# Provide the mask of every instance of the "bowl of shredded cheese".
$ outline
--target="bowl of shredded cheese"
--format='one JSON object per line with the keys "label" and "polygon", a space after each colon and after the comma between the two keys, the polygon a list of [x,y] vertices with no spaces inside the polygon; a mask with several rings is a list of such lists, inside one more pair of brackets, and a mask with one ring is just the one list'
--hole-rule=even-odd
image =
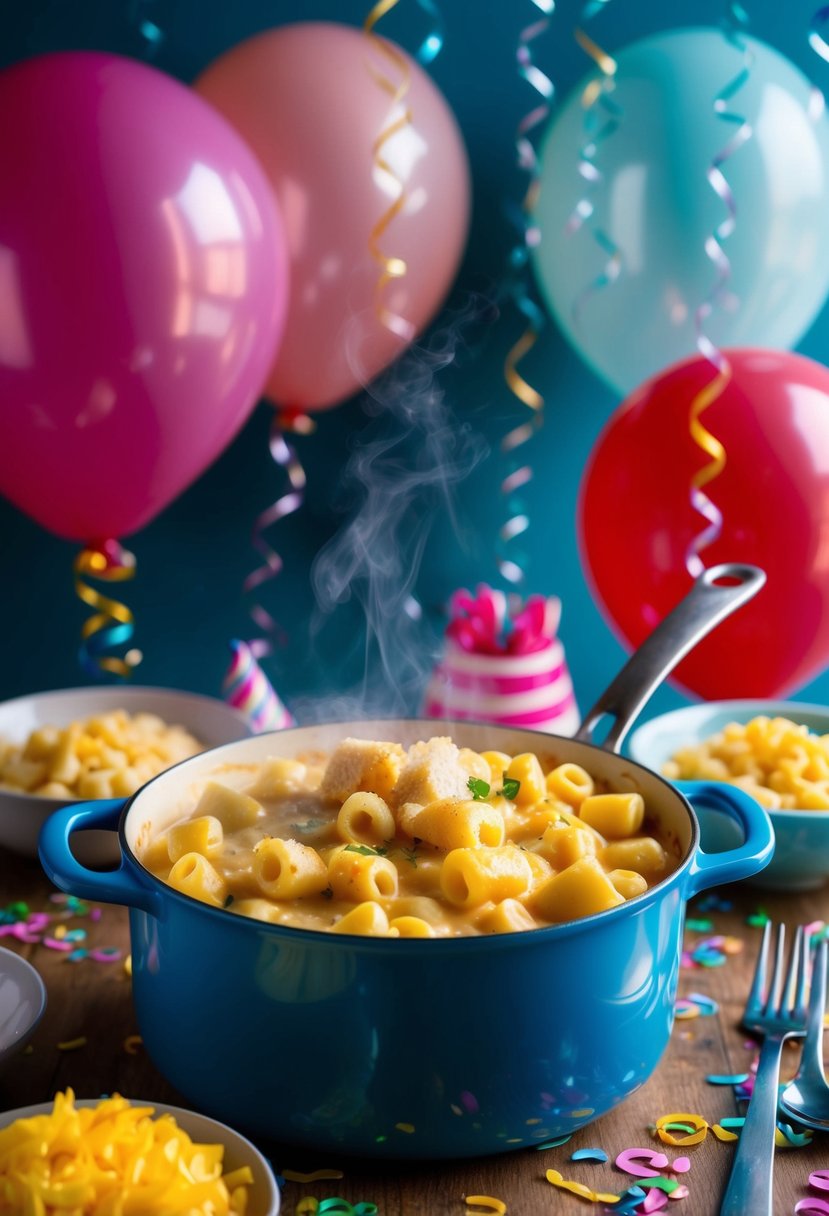
{"label": "bowl of shredded cheese", "polygon": [[119,1211],[151,1216],[277,1216],[280,1207],[279,1190],[268,1162],[251,1142],[226,1125],[192,1111],[176,1107],[130,1100],[116,1094],[106,1098],[77,1100],[71,1088],[55,1095],[54,1102],[13,1110],[0,1115],[0,1216],[18,1216],[25,1212],[54,1216],[70,1211],[77,1216],[108,1216]]}
{"label": "bowl of shredded cheese", "polygon": [[[638,727],[630,737],[627,749],[632,758],[678,783],[688,780],[720,781],[742,788],[768,811],[775,832],[775,852],[768,866],[748,882],[773,890],[802,890],[822,887],[829,878],[829,707],[787,700],[719,700],[690,706],[658,716]],[[719,822],[709,822],[709,840],[703,833],[703,843],[710,852],[719,839]]]}
{"label": "bowl of shredded cheese", "polygon": [[[177,690],[137,686],[110,686],[41,692],[0,703],[0,845],[24,856],[36,857],[39,831],[49,814],[72,801],[88,801],[129,796],[158,773],[180,761],[215,746],[247,737],[253,732],[242,714],[221,700]],[[104,833],[89,833],[78,841],[78,852],[87,863],[117,860]]]}

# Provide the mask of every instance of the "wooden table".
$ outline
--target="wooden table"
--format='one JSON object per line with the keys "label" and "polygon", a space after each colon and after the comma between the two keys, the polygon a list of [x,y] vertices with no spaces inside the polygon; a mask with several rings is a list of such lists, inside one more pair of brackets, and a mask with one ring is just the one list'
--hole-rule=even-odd
{"label": "wooden table", "polygon": [[[693,922],[706,917],[712,927],[686,930],[687,949],[717,934],[738,939],[744,947],[719,966],[683,968],[679,996],[695,992],[710,996],[719,1007],[715,1014],[677,1021],[668,1051],[652,1079],[617,1110],[577,1133],[565,1145],[449,1164],[356,1162],[319,1157],[291,1147],[260,1144],[278,1172],[341,1168],[343,1178],[307,1183],[288,1181],[283,1190],[282,1211],[292,1216],[302,1196],[342,1196],[355,1205],[362,1200],[376,1202],[379,1216],[466,1216],[465,1195],[491,1195],[506,1203],[509,1216],[534,1216],[538,1213],[599,1212],[604,1209],[551,1186],[544,1174],[551,1168],[598,1191],[621,1193],[633,1180],[612,1165],[617,1154],[633,1145],[665,1152],[671,1160],[685,1153],[692,1164],[684,1179],[690,1194],[669,1210],[677,1216],[716,1216],[735,1148],[709,1132],[700,1145],[687,1149],[663,1146],[648,1130],[659,1116],[676,1112],[699,1114],[711,1124],[741,1113],[732,1086],[708,1083],[706,1076],[747,1073],[755,1056],[738,1024],[755,960],[761,930],[747,921],[759,908],[792,926],[800,922],[829,921],[829,888],[801,895],[776,895],[742,884],[714,892],[716,901],[729,901],[731,908],[705,908],[710,892],[688,911]],[[129,1098],[188,1105],[157,1071],[133,1037],[138,1034],[124,962],[71,961],[67,953],[5,935],[2,944],[23,954],[38,968],[48,988],[48,1008],[26,1051],[17,1053],[0,1075],[0,1101],[4,1110],[47,1100],[70,1085],[80,1098],[117,1091]],[[811,1146],[776,1152],[775,1215],[788,1216],[807,1191],[809,1173],[829,1167],[829,1135],[816,1133]],[[22,899],[34,911],[65,914],[67,905],[49,901],[56,894],[37,864],[0,851],[0,907]],[[74,944],[82,950],[118,947],[126,957],[129,947],[127,915],[123,909],[103,905],[95,920],[87,912],[52,924],[87,930],[87,938]],[[600,1147],[609,1157],[607,1164],[571,1161],[571,1153],[582,1147]],[[795,1071],[800,1050],[794,1047],[785,1052],[784,1078]]]}

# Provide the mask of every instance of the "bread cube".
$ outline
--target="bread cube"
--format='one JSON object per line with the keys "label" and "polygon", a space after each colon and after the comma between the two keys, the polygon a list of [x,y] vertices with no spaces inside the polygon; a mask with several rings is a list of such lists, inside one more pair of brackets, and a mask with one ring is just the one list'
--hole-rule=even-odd
{"label": "bread cube", "polygon": [[425,805],[451,799],[467,801],[470,797],[469,781],[471,776],[462,762],[460,752],[454,742],[447,737],[434,737],[426,742],[416,744],[411,747],[394,790],[394,803],[399,806],[411,801]]}
{"label": "bread cube", "polygon": [[324,799],[342,804],[352,794],[358,791],[375,793],[388,802],[398,780],[406,755],[401,745],[389,742],[378,742],[347,737],[334,750],[323,774],[319,792]]}

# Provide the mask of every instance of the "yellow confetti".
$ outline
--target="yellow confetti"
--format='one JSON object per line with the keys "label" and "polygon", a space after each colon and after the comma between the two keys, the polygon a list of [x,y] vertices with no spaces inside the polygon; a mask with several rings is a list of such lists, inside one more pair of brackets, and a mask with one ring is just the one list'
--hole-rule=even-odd
{"label": "yellow confetti", "polygon": [[132,957],[130,953],[124,960],[123,969],[126,975],[130,977],[132,976]]}
{"label": "yellow confetti", "polygon": [[134,1034],[126,1037],[123,1042],[123,1049],[129,1054],[136,1055],[139,1047],[143,1044],[143,1040],[140,1035]]}
{"label": "yellow confetti", "polygon": [[409,1123],[404,1122],[400,1122],[395,1125],[396,1129],[400,1131],[408,1134],[412,1134],[415,1130],[415,1126]]}
{"label": "yellow confetti", "polygon": [[738,1139],[738,1135],[724,1128],[718,1124],[714,1124],[711,1129],[718,1140],[725,1142],[735,1141]]}
{"label": "yellow confetti", "polygon": [[[676,1146],[688,1146],[702,1142],[706,1137],[709,1126],[708,1122],[699,1115],[684,1113],[673,1113],[659,1117],[656,1121],[655,1130],[658,1138],[664,1143]],[[676,1137],[668,1128],[675,1124],[688,1124],[696,1129],[691,1134],[684,1132]]]}
{"label": "yellow confetti", "polygon": [[288,1181],[306,1183],[322,1180],[338,1180],[344,1177],[343,1171],[329,1168],[323,1168],[312,1172],[306,1173],[284,1168],[281,1172],[282,1176]]}
{"label": "yellow confetti", "polygon": [[85,1046],[88,1040],[86,1036],[79,1036],[74,1039],[58,1042],[57,1047],[59,1051],[70,1051],[77,1050]]}
{"label": "yellow confetti", "polygon": [[299,1200],[295,1208],[295,1216],[315,1216],[318,1210],[319,1202],[314,1196],[306,1196]]}
{"label": "yellow confetti", "polygon": [[595,1192],[584,1184],[574,1181],[565,1180],[558,1170],[549,1169],[545,1172],[547,1180],[553,1185],[595,1203],[600,1203],[614,1204],[619,1202],[620,1198],[618,1194]]}
{"label": "yellow confetti", "polygon": [[501,1200],[490,1196],[482,1195],[480,1196],[467,1196],[465,1201],[468,1206],[473,1205],[478,1208],[494,1212],[499,1216],[504,1216],[507,1211],[507,1205]]}

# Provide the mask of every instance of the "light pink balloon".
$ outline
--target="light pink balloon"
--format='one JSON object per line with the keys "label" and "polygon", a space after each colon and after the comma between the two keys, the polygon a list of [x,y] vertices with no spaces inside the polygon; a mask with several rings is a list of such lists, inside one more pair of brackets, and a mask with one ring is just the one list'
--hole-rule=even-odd
{"label": "light pink balloon", "polygon": [[72,52],[34,58],[0,73],[0,217],[0,491],[48,530],[83,542],[123,536],[142,527],[204,470],[233,438],[259,398],[282,331],[287,292],[287,255],[280,218],[259,163],[230,124],[190,89],[157,70],[127,59],[105,54]]}
{"label": "light pink balloon", "polygon": [[[467,158],[458,126],[441,93],[414,60],[392,44],[393,54],[405,63],[405,71],[356,28],[323,22],[290,25],[259,34],[223,54],[196,80],[195,89],[220,109],[258,154],[277,197],[289,240],[292,287],[285,338],[267,383],[266,393],[278,406],[320,409],[337,404],[391,363],[405,347],[412,334],[400,336],[379,317],[376,290],[381,268],[370,252],[370,237],[403,188],[405,202],[377,241],[384,256],[404,259],[407,270],[383,291],[382,303],[419,333],[434,316],[451,286],[464,248],[468,227],[470,192]],[[377,80],[380,75],[396,86],[408,79],[408,90],[396,106]],[[383,133],[397,119],[404,119],[400,131],[376,146]],[[393,172],[385,173],[377,167],[378,150]]]}

